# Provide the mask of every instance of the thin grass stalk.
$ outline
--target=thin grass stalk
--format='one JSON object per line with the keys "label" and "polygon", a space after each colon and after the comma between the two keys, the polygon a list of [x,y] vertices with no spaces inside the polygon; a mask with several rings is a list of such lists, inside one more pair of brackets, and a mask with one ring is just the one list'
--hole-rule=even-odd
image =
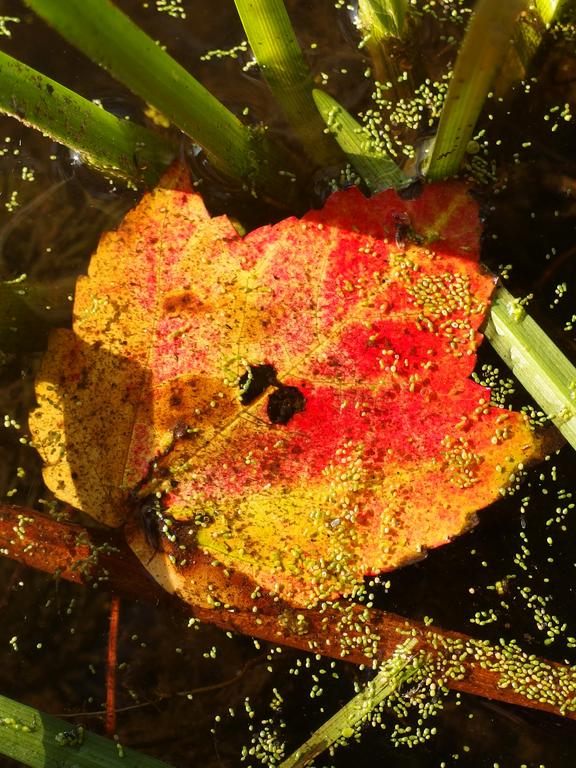
{"label": "thin grass stalk", "polygon": [[553,422],[572,447],[576,450],[576,369],[531,317],[526,312],[520,303],[503,286],[499,286],[494,293],[489,314],[483,332],[495,350],[510,368],[515,376]]}
{"label": "thin grass stalk", "polygon": [[131,183],[153,185],[175,154],[174,147],[160,135],[126,120],[121,120],[81,96],[8,55],[0,50],[0,110],[39,130],[76,151],[82,160],[104,174],[121,178]]}
{"label": "thin grass stalk", "polygon": [[133,92],[152,105],[174,124],[204,148],[212,163],[223,173],[239,180],[252,187],[265,190],[273,196],[285,196],[287,183],[279,172],[289,169],[287,163],[263,136],[255,134],[109,0],[25,0],[29,6],[67,40],[129,88]]}
{"label": "thin grass stalk", "polygon": [[405,36],[408,5],[408,0],[359,0],[357,23],[364,37],[364,42],[371,58],[374,77],[389,93],[390,102],[396,103],[401,99],[409,98],[414,92],[411,70],[403,67],[400,53],[402,49],[402,41]]}
{"label": "thin grass stalk", "polygon": [[537,12],[545,25],[549,26],[568,4],[565,0],[535,0],[534,4]]}
{"label": "thin grass stalk", "polygon": [[316,109],[312,96],[313,82],[312,75],[305,61],[286,10],[282,0],[234,0],[238,12],[254,56],[260,67],[262,74],[277,102],[299,139],[305,152],[315,165],[328,165],[343,160],[337,146],[324,132],[324,125]]}
{"label": "thin grass stalk", "polygon": [[478,117],[483,107],[499,66],[508,52],[518,16],[527,4],[527,0],[478,0],[475,9],[459,51],[441,115],[437,134],[426,172],[429,179],[436,180],[452,176],[458,172],[476,125]]}
{"label": "thin grass stalk", "polygon": [[119,743],[88,732],[82,727],[49,715],[37,709],[25,705],[4,696],[0,696],[0,753],[23,765],[33,768],[57,768],[61,766],[74,766],[78,768],[171,768],[168,764],[123,746]]}
{"label": "thin grass stalk", "polygon": [[356,171],[364,181],[369,190],[374,193],[390,188],[398,189],[409,184],[410,180],[393,161],[376,146],[374,138],[370,132],[356,121],[349,112],[327,93],[315,88],[313,95],[316,106],[328,129],[332,134]]}
{"label": "thin grass stalk", "polygon": [[502,96],[517,82],[525,78],[531,62],[542,41],[545,32],[560,14],[564,3],[560,0],[536,0],[525,13],[521,14],[514,32],[514,44],[496,78],[494,89],[496,96]]}
{"label": "thin grass stalk", "polygon": [[303,768],[311,763],[314,759],[339,741],[352,739],[362,725],[371,717],[373,712],[384,700],[412,678],[419,670],[418,656],[412,656],[411,652],[416,644],[416,640],[411,638],[398,646],[392,656],[386,660],[374,678],[368,682],[364,689],[349,701],[328,720],[320,726],[304,744],[279,765],[279,768]]}

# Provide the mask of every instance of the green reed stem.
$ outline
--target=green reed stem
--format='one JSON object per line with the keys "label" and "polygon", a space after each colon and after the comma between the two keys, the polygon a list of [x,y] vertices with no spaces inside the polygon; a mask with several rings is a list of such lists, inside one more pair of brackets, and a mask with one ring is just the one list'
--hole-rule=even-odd
{"label": "green reed stem", "polygon": [[0,110],[41,131],[78,152],[82,160],[105,174],[119,177],[136,184],[144,183],[151,185],[156,182],[174,155],[174,149],[169,142],[156,133],[128,121],[119,119],[91,102],[53,80],[0,51]]}
{"label": "green reed stem", "polygon": [[408,0],[358,0],[358,23],[364,38],[364,42],[371,57],[374,77],[386,89],[389,100],[393,103],[412,96],[414,91],[411,69],[404,68],[398,52],[403,50],[402,41],[405,37],[408,6]]}
{"label": "green reed stem", "polygon": [[33,768],[62,768],[62,766],[75,766],[79,768],[169,768],[168,764],[130,749],[122,747],[119,743],[88,732],[79,727],[8,698],[0,695],[0,753],[23,765]]}
{"label": "green reed stem", "polygon": [[459,51],[441,115],[437,134],[426,172],[427,176],[432,180],[442,179],[457,174],[498,68],[509,50],[518,15],[526,5],[527,0],[478,0],[474,8],[474,12]]}
{"label": "green reed stem", "polygon": [[576,369],[531,317],[526,312],[519,302],[504,287],[499,286],[494,293],[489,314],[483,332],[495,350],[510,368],[517,379],[551,419],[568,442],[576,449]]}
{"label": "green reed stem", "polygon": [[335,138],[351,164],[364,181],[371,192],[375,193],[388,188],[399,188],[407,185],[411,181],[393,161],[375,144],[375,140],[371,133],[356,121],[349,112],[334,99],[325,92],[315,89],[312,94],[319,112],[326,124],[327,128]]}
{"label": "green reed stem", "polygon": [[254,56],[271,91],[299,139],[309,158],[317,165],[331,164],[342,159],[337,146],[324,132],[324,124],[318,114],[312,97],[313,81],[312,76],[303,56],[285,7],[282,0],[234,0],[238,12]]}
{"label": "green reed stem", "polygon": [[276,196],[286,189],[287,183],[279,173],[288,167],[264,137],[256,135],[154,41],[137,26],[109,0],[25,0],[28,5],[66,39],[166,117],[205,149],[212,163],[224,173]]}
{"label": "green reed stem", "polygon": [[535,0],[527,12],[521,15],[514,30],[513,45],[495,80],[494,87],[495,94],[499,96],[504,95],[509,88],[525,77],[531,62],[541,43],[546,30],[560,14],[565,3],[561,0]]}
{"label": "green reed stem", "polygon": [[412,638],[397,647],[393,655],[383,665],[374,678],[367,683],[363,690],[350,700],[333,716],[319,727],[307,741],[299,747],[296,751],[280,764],[279,768],[303,768],[311,763],[315,758],[337,742],[351,739],[365,721],[370,720],[375,708],[417,673],[421,665],[417,657],[410,654],[417,641]]}
{"label": "green reed stem", "polygon": [[568,5],[567,0],[535,0],[534,5],[536,10],[544,24],[551,24],[556,17],[560,14],[564,7]]}
{"label": "green reed stem", "polygon": [[535,0],[533,9],[531,14],[532,18],[527,18],[525,23],[519,25],[518,33],[515,37],[515,44],[518,50],[518,54],[525,70],[526,70],[533,56],[541,43],[542,37],[547,27],[551,25],[560,14],[563,8],[566,4],[565,0]]}
{"label": "green reed stem", "polygon": [[377,42],[385,43],[388,38],[393,37],[398,38],[402,36],[408,4],[407,0],[358,0],[358,10],[361,28],[370,33]]}

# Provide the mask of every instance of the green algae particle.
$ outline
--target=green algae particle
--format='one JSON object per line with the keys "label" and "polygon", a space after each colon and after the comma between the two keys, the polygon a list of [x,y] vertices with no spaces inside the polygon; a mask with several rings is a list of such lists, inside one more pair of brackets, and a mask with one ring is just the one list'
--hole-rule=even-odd
{"label": "green algae particle", "polygon": [[[10,716],[0,717],[0,728],[6,728],[12,731],[23,734],[31,734],[38,731],[38,725],[35,714],[29,721],[25,721],[24,719]],[[10,754],[8,751],[6,754]]]}

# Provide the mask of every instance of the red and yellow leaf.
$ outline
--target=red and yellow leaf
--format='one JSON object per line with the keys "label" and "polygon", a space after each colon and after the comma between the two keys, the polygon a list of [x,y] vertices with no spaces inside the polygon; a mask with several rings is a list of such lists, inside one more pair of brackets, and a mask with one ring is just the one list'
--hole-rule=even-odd
{"label": "red and yellow leaf", "polygon": [[[241,238],[225,217],[211,218],[177,169],[130,213],[116,232],[105,234],[76,293],[74,331],[59,330],[53,337],[37,383],[38,408],[31,416],[31,430],[46,464],[45,479],[56,495],[108,525],[128,522],[128,541],[159,581],[196,603],[210,578],[193,569],[199,552],[298,605],[352,591],[364,575],[393,569],[450,540],[473,524],[475,511],[494,501],[517,468],[535,454],[538,444],[521,415],[489,405],[489,392],[469,379],[494,280],[478,264],[479,223],[477,209],[464,184],[453,182],[426,187],[419,199],[404,202],[392,190],[366,200],[356,188],[334,194],[322,210],[261,228]],[[160,552],[155,551],[157,514],[163,517]]]}

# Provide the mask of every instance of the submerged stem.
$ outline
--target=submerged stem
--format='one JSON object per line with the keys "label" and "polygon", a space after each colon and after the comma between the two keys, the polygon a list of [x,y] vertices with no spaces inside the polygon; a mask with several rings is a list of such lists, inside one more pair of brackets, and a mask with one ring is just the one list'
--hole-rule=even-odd
{"label": "submerged stem", "polygon": [[407,0],[358,0],[358,25],[364,37],[363,41],[371,57],[375,79],[389,90],[390,100],[395,103],[413,95],[414,87],[411,69],[403,64],[402,51],[406,35],[408,4]]}

